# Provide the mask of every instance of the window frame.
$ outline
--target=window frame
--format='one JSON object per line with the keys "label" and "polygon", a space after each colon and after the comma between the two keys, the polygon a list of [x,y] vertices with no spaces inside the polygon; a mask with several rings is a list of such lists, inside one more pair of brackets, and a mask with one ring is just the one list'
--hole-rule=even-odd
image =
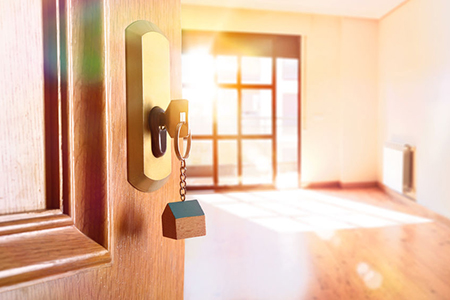
{"label": "window frame", "polygon": [[[298,59],[298,82],[297,141],[297,149],[298,155],[297,160],[298,186],[300,186],[301,154],[301,63],[301,37],[296,35],[282,35],[250,33],[204,31],[192,30],[182,30],[182,53],[186,54],[199,48],[209,49],[209,54],[216,59],[218,55],[237,56],[237,78],[236,83],[218,83],[216,72],[215,83],[218,89],[232,89],[237,91],[237,134],[231,135],[222,135],[218,133],[217,99],[213,100],[212,110],[213,118],[212,135],[193,135],[193,140],[212,140],[213,158],[212,164],[213,172],[213,185],[189,185],[188,190],[201,190],[212,189],[216,190],[267,189],[272,189],[276,187],[277,169],[278,164],[277,157],[278,153],[277,142],[277,58],[284,58]],[[270,140],[272,145],[272,182],[268,184],[261,184],[253,185],[243,184],[242,140],[261,139]],[[242,134],[242,91],[247,89],[271,90],[271,119],[272,125],[271,134]],[[242,83],[241,65],[242,58],[247,56],[260,57],[270,57],[272,61],[272,79],[270,84],[248,84]],[[219,144],[220,140],[232,140],[237,142],[237,167],[238,185],[219,185]],[[189,84],[183,83],[183,88],[191,87]]]}

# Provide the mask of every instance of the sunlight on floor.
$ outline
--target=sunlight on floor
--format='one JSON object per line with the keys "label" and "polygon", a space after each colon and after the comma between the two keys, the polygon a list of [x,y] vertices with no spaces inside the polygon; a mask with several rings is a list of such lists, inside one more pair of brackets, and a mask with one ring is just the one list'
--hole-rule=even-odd
{"label": "sunlight on floor", "polygon": [[[360,202],[346,199],[346,193],[352,195],[352,191],[333,196],[320,191],[306,190],[286,190],[282,191],[270,191],[222,193],[210,193],[204,192],[187,196],[199,200],[206,214],[207,236],[186,240],[184,299],[189,300],[204,300],[253,299],[264,300],[281,299],[285,300],[304,299],[336,299],[336,290],[347,289],[350,293],[359,292],[353,299],[362,299],[366,294],[383,290],[391,290],[399,276],[391,265],[398,261],[402,262],[405,254],[420,255],[421,251],[411,250],[422,246],[421,235],[428,236],[429,225],[435,224],[433,220],[379,207],[388,199],[381,191],[371,190],[369,198],[374,202]],[[423,224],[424,226],[404,226],[412,224]],[[380,206],[370,205],[380,200]]]}
{"label": "sunlight on floor", "polygon": [[277,232],[303,232],[360,228],[373,228],[400,225],[432,222],[432,220],[394,211],[337,197],[322,194],[318,192],[307,190],[291,190],[289,191],[272,191],[241,193],[211,194],[202,194],[197,196],[198,200],[208,204],[239,217],[245,218],[255,223]]}

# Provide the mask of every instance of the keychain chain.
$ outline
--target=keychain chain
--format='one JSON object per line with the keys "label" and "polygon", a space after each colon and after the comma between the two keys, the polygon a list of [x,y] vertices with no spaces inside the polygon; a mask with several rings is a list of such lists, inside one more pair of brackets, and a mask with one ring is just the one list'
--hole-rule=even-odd
{"label": "keychain chain", "polygon": [[187,171],[185,159],[182,159],[181,161],[180,174],[180,195],[181,201],[185,201],[186,195],[186,169]]}
{"label": "keychain chain", "polygon": [[178,122],[176,130],[177,134],[175,138],[175,153],[177,157],[180,161],[181,162],[180,171],[180,195],[181,201],[185,201],[186,197],[186,176],[187,178],[186,171],[186,161],[185,161],[189,156],[190,153],[192,136],[191,135],[189,130],[188,132],[187,139],[187,144],[184,156],[180,152],[180,145],[179,143],[181,127],[186,123],[183,121],[179,123]]}

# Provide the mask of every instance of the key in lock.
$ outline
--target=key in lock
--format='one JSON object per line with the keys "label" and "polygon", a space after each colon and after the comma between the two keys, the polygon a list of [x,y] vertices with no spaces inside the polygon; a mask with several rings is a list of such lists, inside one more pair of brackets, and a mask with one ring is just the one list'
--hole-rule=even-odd
{"label": "key in lock", "polygon": [[[179,140],[182,134],[182,127],[187,124],[181,119],[175,128],[174,141],[175,139],[175,154],[181,163],[180,170],[180,200],[182,201],[168,203],[162,215],[162,220],[163,236],[174,239],[182,239],[202,236],[206,235],[206,228],[205,215],[198,201],[196,200],[185,201],[186,195],[186,160],[190,154],[192,136],[187,125],[187,144],[184,156],[180,152]],[[182,117],[182,112],[178,112]]]}
{"label": "key in lock", "polygon": [[[165,111],[161,108],[157,106],[150,111],[149,122],[149,126],[151,134],[152,152],[154,156],[158,158],[164,155],[167,149],[167,132],[171,138],[175,138],[177,134],[179,138],[187,137],[189,133],[188,101],[184,99],[180,99],[178,100],[172,100]],[[178,133],[177,127],[180,123],[182,124]]]}

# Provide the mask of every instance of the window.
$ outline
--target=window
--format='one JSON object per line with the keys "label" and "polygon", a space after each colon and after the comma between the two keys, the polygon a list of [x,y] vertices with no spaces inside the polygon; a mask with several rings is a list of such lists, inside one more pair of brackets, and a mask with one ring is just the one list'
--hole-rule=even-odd
{"label": "window", "polygon": [[259,186],[273,187],[278,186],[298,187],[299,178],[299,151],[300,147],[299,122],[299,77],[300,37],[256,34],[183,31],[183,54],[182,58],[183,82],[183,97],[190,101],[190,121],[193,137],[193,147],[188,163],[188,186],[193,189],[208,188],[229,188]]}

